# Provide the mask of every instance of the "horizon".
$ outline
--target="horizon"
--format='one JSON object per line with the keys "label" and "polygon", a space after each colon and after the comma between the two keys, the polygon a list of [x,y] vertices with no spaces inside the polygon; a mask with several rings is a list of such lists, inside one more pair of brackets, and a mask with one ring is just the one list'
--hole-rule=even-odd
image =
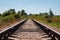
{"label": "horizon", "polygon": [[0,13],[2,13],[7,10],[11,9],[15,9],[17,11],[15,12],[20,11],[24,9],[28,14],[30,13],[35,14],[39,14],[40,12],[44,13],[45,12],[49,12],[50,8],[51,8],[51,9],[55,15],[60,15],[60,7],[59,3],[60,5],[60,0],[0,0]]}

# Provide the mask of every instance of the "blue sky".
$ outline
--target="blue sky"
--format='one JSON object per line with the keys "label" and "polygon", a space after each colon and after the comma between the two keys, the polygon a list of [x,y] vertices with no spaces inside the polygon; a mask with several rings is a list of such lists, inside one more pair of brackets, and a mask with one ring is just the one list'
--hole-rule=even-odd
{"label": "blue sky", "polygon": [[30,13],[34,13],[45,12],[49,12],[50,8],[51,8],[55,15],[60,15],[60,0],[0,0],[0,13],[1,13],[7,10],[12,8],[16,10],[16,11],[20,10],[20,12],[23,8],[28,14]]}

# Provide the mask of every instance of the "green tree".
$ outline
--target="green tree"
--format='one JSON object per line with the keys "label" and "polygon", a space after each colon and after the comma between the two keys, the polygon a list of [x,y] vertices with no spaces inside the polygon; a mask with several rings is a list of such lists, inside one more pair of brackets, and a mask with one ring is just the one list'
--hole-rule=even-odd
{"label": "green tree", "polygon": [[2,16],[7,16],[11,14],[15,14],[15,12],[16,14],[15,9],[11,9],[9,10],[8,10],[4,12],[3,12]]}
{"label": "green tree", "polygon": [[24,15],[25,11],[26,10],[22,10],[21,12],[21,16]]}
{"label": "green tree", "polygon": [[19,11],[16,13],[19,14],[21,17],[21,12]]}
{"label": "green tree", "polygon": [[10,15],[9,11],[5,11],[5,13],[4,11],[2,15],[3,17],[6,16]]}
{"label": "green tree", "polygon": [[14,15],[15,18],[18,19],[22,16],[21,15],[20,11],[18,11],[17,14]]}
{"label": "green tree", "polygon": [[21,17],[23,15],[27,15],[27,14],[24,9],[23,11],[22,9],[21,13]]}
{"label": "green tree", "polygon": [[24,15],[27,15],[26,11]]}
{"label": "green tree", "polygon": [[50,17],[53,17],[54,15],[51,9],[50,9],[49,13]]}
{"label": "green tree", "polygon": [[42,16],[42,13],[40,11],[40,16]]}
{"label": "green tree", "polygon": [[15,14],[16,13],[15,9],[10,9],[9,12],[11,14]]}
{"label": "green tree", "polygon": [[29,15],[30,16],[32,16],[31,12]]}
{"label": "green tree", "polygon": [[48,15],[47,11],[46,13],[45,11],[44,15]]}
{"label": "green tree", "polygon": [[1,12],[0,15],[1,17]]}

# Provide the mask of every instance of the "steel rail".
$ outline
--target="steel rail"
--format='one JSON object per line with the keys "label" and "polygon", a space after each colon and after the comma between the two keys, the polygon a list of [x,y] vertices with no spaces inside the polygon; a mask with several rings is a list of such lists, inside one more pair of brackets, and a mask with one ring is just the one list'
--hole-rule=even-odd
{"label": "steel rail", "polygon": [[0,31],[0,40],[8,40],[8,37],[12,35],[10,34],[13,34],[23,23],[27,21],[27,19],[25,19],[21,21],[12,26],[9,26],[11,27],[4,29],[6,30]]}
{"label": "steel rail", "polygon": [[51,37],[51,40],[60,40],[60,33],[47,26],[42,23],[41,23],[36,20],[31,20],[38,25],[43,31]]}

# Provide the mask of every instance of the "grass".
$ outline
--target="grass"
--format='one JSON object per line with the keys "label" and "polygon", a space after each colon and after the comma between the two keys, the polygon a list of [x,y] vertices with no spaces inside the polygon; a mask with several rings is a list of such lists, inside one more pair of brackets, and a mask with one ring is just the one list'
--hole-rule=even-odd
{"label": "grass", "polygon": [[59,16],[55,16],[55,18],[53,18],[51,23],[48,23],[46,18],[43,16],[32,16],[32,18],[38,20],[38,21],[43,23],[49,26],[57,28],[60,28],[60,23],[59,25],[60,21],[60,16],[58,17]]}
{"label": "grass", "polygon": [[23,19],[27,18],[27,13],[25,13],[25,9],[23,12],[23,9],[20,13],[20,11],[16,12],[15,9],[11,9],[7,10],[0,14],[0,28],[3,28],[10,25],[20,21]]}
{"label": "grass", "polygon": [[10,16],[6,16],[4,17],[0,16],[0,29],[1,29],[8,26],[12,25],[24,19],[25,19],[26,16],[22,16],[18,19],[14,18],[14,16],[12,15],[8,15]]}

